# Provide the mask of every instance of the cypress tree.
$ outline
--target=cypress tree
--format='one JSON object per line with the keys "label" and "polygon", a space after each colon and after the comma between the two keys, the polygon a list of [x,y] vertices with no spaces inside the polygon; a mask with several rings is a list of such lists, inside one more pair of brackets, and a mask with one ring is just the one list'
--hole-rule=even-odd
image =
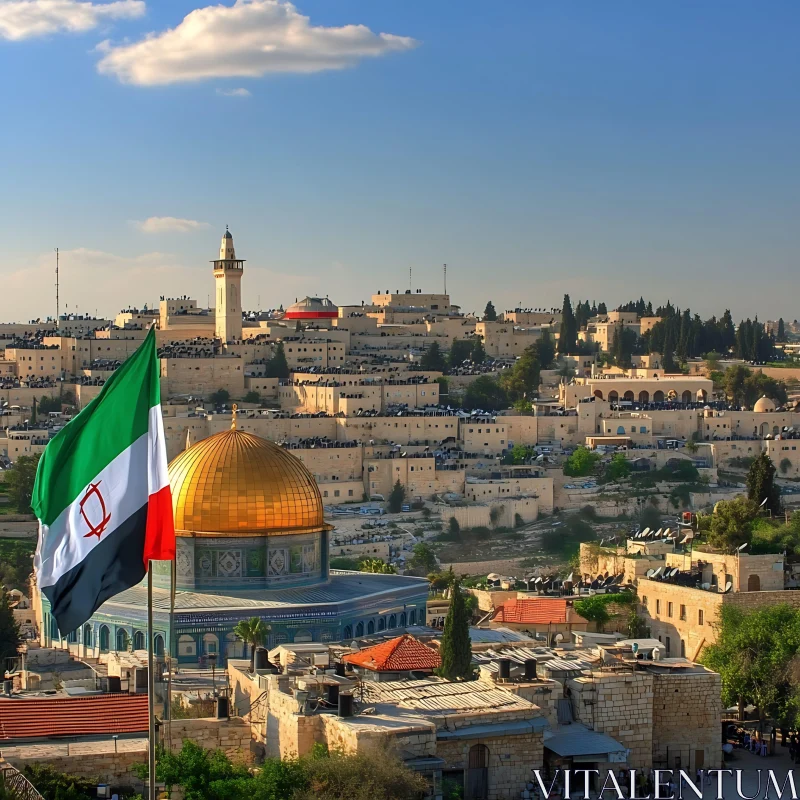
{"label": "cypress tree", "polygon": [[9,599],[4,587],[0,587],[0,665],[5,669],[7,665],[6,659],[18,657],[17,649],[21,643],[21,639],[19,626],[8,604]]}
{"label": "cypress tree", "polygon": [[497,314],[494,306],[492,301],[488,301],[485,307],[483,321],[497,321]]}
{"label": "cypress tree", "polygon": [[558,352],[562,354],[574,353],[577,348],[577,322],[572,307],[569,295],[565,293],[563,302],[562,315],[558,345]]}
{"label": "cypress tree", "polygon": [[473,672],[472,668],[471,643],[469,632],[469,621],[464,598],[460,588],[460,583],[457,578],[452,584],[452,597],[448,613],[445,622],[441,646],[442,665],[438,672],[440,676],[450,680],[467,680],[472,678]]}
{"label": "cypress tree", "polygon": [[774,482],[776,469],[766,452],[762,452],[755,460],[750,467],[746,481],[748,492],[748,498],[759,506],[763,503],[765,508],[770,510],[773,515],[780,514],[780,493]]}

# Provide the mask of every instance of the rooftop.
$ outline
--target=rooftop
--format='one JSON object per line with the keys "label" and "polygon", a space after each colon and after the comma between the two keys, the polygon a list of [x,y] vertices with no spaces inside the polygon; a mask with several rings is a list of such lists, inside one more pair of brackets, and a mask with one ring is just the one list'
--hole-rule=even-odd
{"label": "rooftop", "polygon": [[507,600],[497,608],[492,618],[492,622],[523,624],[550,624],[587,623],[587,621],[576,612],[566,599],[558,598],[524,598]]}
{"label": "rooftop", "polygon": [[438,652],[427,646],[408,634],[403,635],[344,657],[344,661],[356,666],[377,672],[419,670],[431,670],[441,666],[441,658]]}

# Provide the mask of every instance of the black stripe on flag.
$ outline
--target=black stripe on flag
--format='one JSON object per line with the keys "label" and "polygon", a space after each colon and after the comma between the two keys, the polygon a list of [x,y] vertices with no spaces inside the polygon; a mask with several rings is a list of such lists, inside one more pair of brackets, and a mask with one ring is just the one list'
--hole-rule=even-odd
{"label": "black stripe on flag", "polygon": [[61,576],[54,585],[42,588],[42,592],[50,602],[51,610],[62,636],[77,629],[90,618],[103,602],[142,581],[146,573],[143,561],[148,505],[145,504],[92,549],[83,561]]}

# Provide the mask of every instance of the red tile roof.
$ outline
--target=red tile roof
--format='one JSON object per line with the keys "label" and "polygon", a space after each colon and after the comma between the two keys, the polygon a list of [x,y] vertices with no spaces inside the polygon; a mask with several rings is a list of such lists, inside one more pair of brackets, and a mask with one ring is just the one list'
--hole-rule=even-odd
{"label": "red tile roof", "polygon": [[441,666],[441,658],[438,652],[420,642],[412,636],[406,634],[399,637],[345,656],[344,660],[348,663],[374,671],[432,670]]}
{"label": "red tile roof", "polygon": [[83,697],[0,698],[0,740],[6,739],[130,733],[148,731],[148,699],[146,694],[129,695],[116,693]]}
{"label": "red tile roof", "polygon": [[501,623],[532,624],[545,624],[587,623],[587,620],[580,616],[566,600],[561,598],[523,598],[507,600],[495,610],[491,621]]}

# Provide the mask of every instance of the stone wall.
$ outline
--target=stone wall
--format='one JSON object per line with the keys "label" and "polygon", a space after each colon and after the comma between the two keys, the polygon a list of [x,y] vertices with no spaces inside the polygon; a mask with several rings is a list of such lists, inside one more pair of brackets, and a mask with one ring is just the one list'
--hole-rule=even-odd
{"label": "stone wall", "polygon": [[61,755],[38,753],[22,757],[14,755],[6,757],[7,762],[21,771],[29,764],[46,765],[58,771],[86,779],[142,789],[142,782],[133,771],[133,765],[147,763],[147,740],[141,740],[141,745],[135,750],[126,749],[117,753],[113,752],[83,753],[79,756],[66,754],[66,748]]}
{"label": "stone wall", "polygon": [[680,767],[693,775],[698,767],[708,769],[722,767],[720,719],[722,715],[721,690],[721,680],[718,674],[706,671],[699,673],[679,674],[667,673],[655,674],[653,684],[653,764],[657,767],[676,769],[680,758]]}
{"label": "stone wall", "polygon": [[436,755],[445,761],[444,770],[464,769],[466,773],[468,767],[470,749],[477,746],[485,746],[488,750],[488,800],[504,800],[519,797],[527,781],[531,779],[531,769],[543,764],[543,734],[530,732],[523,734],[494,736],[438,741]]}
{"label": "stone wall", "polygon": [[652,766],[653,720],[653,675],[643,672],[621,674],[617,673],[594,672],[589,676],[582,676],[568,681],[567,685],[571,693],[574,716],[577,720],[593,730],[607,734],[630,750],[628,765],[638,769],[648,769]]}
{"label": "stone wall", "polygon": [[[250,742],[251,738],[250,725],[242,719],[236,718],[225,719],[201,718],[199,719],[189,719],[173,720],[169,724],[172,747],[177,750],[184,739],[190,739],[208,750],[220,749],[233,761],[251,763],[253,759]],[[166,741],[166,728],[162,728],[162,738]]]}

